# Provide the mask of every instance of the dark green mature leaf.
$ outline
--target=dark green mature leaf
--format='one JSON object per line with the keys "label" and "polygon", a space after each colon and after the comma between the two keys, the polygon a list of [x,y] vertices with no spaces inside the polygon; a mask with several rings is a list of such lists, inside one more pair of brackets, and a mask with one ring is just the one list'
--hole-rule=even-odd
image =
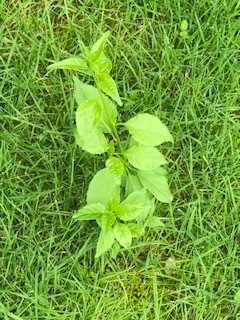
{"label": "dark green mature leaf", "polygon": [[100,203],[93,203],[95,204],[90,204],[85,206],[77,211],[73,216],[74,219],[79,220],[94,220],[99,218],[102,216],[105,209],[105,206]]}
{"label": "dark green mature leaf", "polygon": [[128,160],[132,166],[141,170],[150,170],[155,169],[161,165],[167,164],[167,162],[164,157],[160,152],[159,150],[154,147],[145,146],[139,145],[129,148],[125,153],[125,155]]}
{"label": "dark green mature leaf", "polygon": [[76,113],[77,137],[77,142],[82,149],[87,151],[93,154],[99,154],[105,152],[108,147],[108,143],[106,138],[103,133],[98,130],[96,125],[99,120],[101,116],[101,107],[98,102],[99,101],[93,100],[87,100],[79,105]]}
{"label": "dark green mature leaf", "polygon": [[114,156],[109,157],[106,162],[106,167],[108,168],[110,173],[113,177],[118,185],[120,185],[121,181],[121,178],[124,171],[124,166],[121,160]]}
{"label": "dark green mature leaf", "polygon": [[100,233],[100,235],[97,244],[97,248],[95,258],[97,258],[99,257],[108,250],[110,249],[114,242],[114,233],[113,228],[108,228],[110,229],[102,229]]}
{"label": "dark green mature leaf", "polygon": [[98,75],[98,83],[100,88],[103,92],[109,96],[121,106],[122,104],[118,91],[117,86],[115,82],[112,78],[107,72],[104,72]]}
{"label": "dark green mature leaf", "polygon": [[76,70],[81,71],[84,73],[90,74],[89,73],[89,69],[84,59],[78,58],[69,58],[58,62],[54,63],[47,67],[47,70],[62,69]]}
{"label": "dark green mature leaf", "polygon": [[173,142],[173,139],[167,127],[156,117],[150,114],[144,113],[145,114],[140,114],[134,117],[127,121],[124,125],[136,141],[141,144],[147,146],[156,146],[164,142],[170,141]]}
{"label": "dark green mature leaf", "polygon": [[143,170],[138,170],[138,175],[139,179],[145,188],[151,192],[158,200],[165,203],[169,203],[172,201],[173,197],[169,189],[168,183],[166,177],[163,175],[167,173],[164,169],[160,168],[159,168],[155,170],[149,170],[141,171]]}
{"label": "dark green mature leaf", "polygon": [[119,243],[121,245],[125,248],[128,249],[130,246],[132,242],[132,237],[131,232],[127,225],[124,224],[117,221],[114,227],[114,235],[116,239]]}
{"label": "dark green mature leaf", "polygon": [[98,100],[100,95],[98,91],[94,86],[86,84],[78,79],[77,77],[73,76],[74,84],[74,96],[75,100],[77,103],[79,105],[87,100]]}
{"label": "dark green mature leaf", "polygon": [[118,186],[115,180],[107,168],[106,168],[97,172],[96,174],[90,182],[87,194],[87,202],[88,204],[95,203],[100,203],[106,206],[107,204],[114,194],[114,193]]}
{"label": "dark green mature leaf", "polygon": [[149,210],[149,208],[146,204],[146,190],[141,190],[143,191],[136,191],[130,194],[124,201],[120,203],[116,211],[117,217],[124,221],[129,221],[134,219],[138,216],[142,214],[145,210]]}

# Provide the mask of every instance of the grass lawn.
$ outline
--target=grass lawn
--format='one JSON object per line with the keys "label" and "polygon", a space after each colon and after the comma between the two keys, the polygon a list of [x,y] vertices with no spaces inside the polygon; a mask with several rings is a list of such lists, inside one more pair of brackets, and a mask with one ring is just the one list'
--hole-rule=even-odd
{"label": "grass lawn", "polygon": [[[166,319],[183,320],[228,320],[240,319],[240,124],[240,5],[238,0],[218,1],[203,1],[105,0],[49,0],[43,1],[9,0],[0,2],[0,121],[0,172],[0,319],[9,320],[93,320],[97,319],[132,320]],[[52,63],[80,53],[78,42],[79,38],[91,46],[107,29],[112,33],[106,51],[113,63],[112,77],[117,81],[124,106],[119,108],[123,120],[140,112],[146,112],[156,115],[167,125],[175,140],[175,145],[164,145],[163,150],[169,162],[169,184],[175,198],[171,205],[159,204],[157,214],[164,219],[165,227],[149,231],[132,245],[131,250],[122,250],[117,259],[113,260],[107,255],[99,259],[94,258],[99,229],[95,222],[77,222],[72,219],[73,212],[84,204],[86,190],[93,174],[105,164],[97,157],[82,151],[75,145],[73,133],[76,105],[73,98],[73,84],[71,72],[59,70],[48,74],[45,68]],[[189,22],[188,36],[185,40],[180,34],[180,22],[185,19]]]}

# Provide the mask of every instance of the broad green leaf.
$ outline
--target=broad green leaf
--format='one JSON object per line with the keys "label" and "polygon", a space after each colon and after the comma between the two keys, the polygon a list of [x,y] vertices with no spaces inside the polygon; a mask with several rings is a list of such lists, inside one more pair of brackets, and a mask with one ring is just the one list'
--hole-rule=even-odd
{"label": "broad green leaf", "polygon": [[141,171],[143,170],[138,170],[138,175],[139,179],[145,188],[151,192],[158,200],[165,203],[169,203],[172,201],[173,197],[169,189],[168,183],[166,177],[163,175],[167,172],[163,169],[159,168],[151,171],[149,170]]}
{"label": "broad green leaf", "polygon": [[128,172],[127,174],[126,181],[126,185],[125,192],[126,196],[127,196],[133,192],[135,191],[139,191],[143,189],[143,186],[138,178],[139,177]]}
{"label": "broad green leaf", "polygon": [[76,114],[76,121],[82,120],[81,119],[81,117],[85,117],[85,119],[84,120],[88,122],[90,124],[94,125],[95,128],[97,123],[100,120],[101,116],[101,107],[97,100],[86,100],[79,105]]}
{"label": "broad green leaf", "polygon": [[146,223],[146,226],[150,228],[161,227],[165,227],[164,223],[162,222],[162,218],[155,216],[150,216]]}
{"label": "broad green leaf", "polygon": [[114,260],[116,259],[118,254],[119,254],[120,250],[120,246],[118,242],[116,241],[115,240],[111,248],[111,256]]}
{"label": "broad green leaf", "polygon": [[97,248],[95,258],[96,258],[100,257],[103,253],[110,249],[113,244],[114,240],[114,233],[113,228],[110,228],[106,230],[104,229],[101,230],[97,244]]}
{"label": "broad green leaf", "polygon": [[73,130],[73,131],[76,143],[79,147],[82,147],[84,144],[84,139],[82,139],[80,135],[79,136],[78,132],[76,128],[74,129]]}
{"label": "broad green leaf", "polygon": [[94,43],[90,51],[90,61],[92,61],[98,59],[102,52],[103,52],[104,46],[108,37],[109,37],[110,33],[111,32],[107,31]]}
{"label": "broad green leaf", "polygon": [[106,152],[106,151],[108,147],[108,142],[103,133],[96,129],[95,129],[88,133],[90,134],[85,136],[85,142],[83,146],[82,145],[82,149],[92,154],[100,154]]}
{"label": "broad green leaf", "polygon": [[129,143],[129,147],[131,147],[139,145],[139,143],[135,140],[134,139],[131,135],[130,138]]}
{"label": "broad green leaf", "polygon": [[173,142],[173,139],[167,127],[156,117],[150,114],[144,113],[145,114],[140,114],[134,117],[127,121],[124,125],[136,141],[141,144],[147,146],[156,146],[164,142],[170,141]]}
{"label": "broad green leaf", "polygon": [[87,71],[87,75],[89,73],[89,69],[86,62],[83,59],[79,58],[69,58],[52,64],[47,67],[47,70],[62,69],[78,70],[83,72]]}
{"label": "broad green leaf", "polygon": [[107,168],[104,168],[96,173],[96,174],[91,181],[87,192],[87,204],[96,203],[100,203],[106,206],[109,201],[112,197],[117,186],[115,179],[112,176]]}
{"label": "broad green leaf", "polygon": [[106,57],[104,53],[103,53],[95,60],[90,62],[90,67],[91,69],[97,77],[100,74],[105,72],[109,74],[112,68],[112,64],[110,59]]}
{"label": "broad green leaf", "polygon": [[119,96],[117,86],[115,82],[110,75],[106,72],[105,72],[98,75],[98,83],[100,88],[103,92],[109,96],[121,106],[122,104],[121,100]]}
{"label": "broad green leaf", "polygon": [[96,124],[99,120],[101,115],[101,108],[96,100],[88,100],[79,105],[76,113],[77,137],[77,142],[82,149],[87,151],[93,154],[99,154],[105,152],[108,147],[108,143],[106,138],[105,138],[104,134],[97,129]]}
{"label": "broad green leaf", "polygon": [[131,233],[132,237],[138,237],[142,235],[142,231],[138,224],[134,223],[131,223],[127,224],[127,225]]}
{"label": "broad green leaf", "polygon": [[106,162],[106,166],[109,170],[110,173],[113,177],[118,185],[120,185],[121,181],[121,177],[124,171],[124,166],[121,160],[114,156],[111,156]]}
{"label": "broad green leaf", "polygon": [[136,220],[139,226],[143,228],[147,218],[154,213],[155,209],[155,199],[150,199],[149,195],[150,194],[146,193],[145,203],[146,209],[141,214],[137,216]]}
{"label": "broad green leaf", "polygon": [[97,125],[98,129],[103,132],[106,133],[110,133],[112,132],[112,128],[116,120],[118,114],[117,110],[115,106],[110,99],[105,96],[106,97],[101,97],[98,101],[101,107],[101,117]]}
{"label": "broad green leaf", "polygon": [[77,77],[73,76],[74,84],[74,96],[75,100],[77,103],[79,105],[87,100],[98,100],[99,96],[99,92],[98,91],[94,86],[86,84],[79,80]]}
{"label": "broad green leaf", "polygon": [[152,147],[137,145],[139,146],[134,146],[128,149],[125,153],[125,155],[128,160],[132,166],[138,169],[143,170],[150,170],[155,169],[161,165],[167,164],[167,162],[164,157],[160,152],[159,150],[154,147]]}
{"label": "broad green leaf", "polygon": [[100,203],[96,203],[88,205],[87,205],[77,211],[73,216],[74,219],[79,220],[93,220],[97,219],[101,217],[105,209],[105,206]]}
{"label": "broad green leaf", "polygon": [[131,232],[127,225],[124,224],[117,221],[114,227],[114,235],[116,239],[119,243],[122,246],[127,249],[129,248],[132,242],[132,237]]}
{"label": "broad green leaf", "polygon": [[146,192],[147,191],[144,190],[140,191],[136,191],[130,194],[124,201],[120,203],[116,211],[117,217],[124,221],[129,221],[134,219],[138,216],[142,214],[145,210],[149,210],[149,207],[146,206]]}

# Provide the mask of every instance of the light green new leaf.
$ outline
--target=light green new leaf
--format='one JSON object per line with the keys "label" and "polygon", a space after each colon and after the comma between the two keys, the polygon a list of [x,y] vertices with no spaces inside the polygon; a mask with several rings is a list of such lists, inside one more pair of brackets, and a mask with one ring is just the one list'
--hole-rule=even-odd
{"label": "light green new leaf", "polygon": [[99,171],[98,171],[91,181],[87,192],[87,202],[88,204],[95,203],[100,203],[106,206],[109,201],[112,197],[115,191],[116,188],[117,190],[117,185],[115,180],[107,168],[106,168]]}
{"label": "light green new leaf", "polygon": [[95,60],[90,62],[90,67],[91,69],[98,78],[98,75],[105,72],[109,74],[112,68],[112,64],[110,59],[106,57],[104,53],[103,53]]}
{"label": "light green new leaf", "polygon": [[90,61],[93,61],[99,58],[100,55],[102,54],[106,41],[110,34],[110,31],[107,31],[98,39],[96,43],[94,43],[90,51],[90,58],[89,56]]}
{"label": "light green new leaf", "polygon": [[138,237],[142,235],[142,231],[138,224],[134,223],[131,223],[127,224],[127,225],[131,233],[132,237]]}
{"label": "light green new leaf", "polygon": [[101,223],[100,221],[101,227],[103,230],[107,230],[112,227],[115,222],[115,217],[113,213],[109,212],[105,212],[101,217]]}
{"label": "light green new leaf", "polygon": [[79,220],[93,220],[97,219],[101,217],[105,209],[105,206],[100,203],[96,203],[88,205],[87,205],[77,211],[73,216],[74,219]]}
{"label": "light green new leaf", "polygon": [[115,188],[112,194],[112,196],[110,200],[108,202],[106,206],[106,210],[110,212],[115,212],[119,205],[120,201],[120,188],[119,186]]}
{"label": "light green new leaf", "polygon": [[103,92],[109,96],[121,106],[122,104],[118,91],[117,86],[115,82],[110,75],[106,72],[105,72],[98,75],[98,83],[100,88]]}
{"label": "light green new leaf", "polygon": [[117,110],[115,106],[110,99],[105,96],[106,97],[100,97],[98,101],[101,107],[101,117],[97,125],[98,129],[103,132],[106,133],[111,133],[112,131],[113,124],[117,121],[116,120],[118,114]]}
{"label": "light green new leaf", "polygon": [[161,227],[165,227],[164,223],[162,222],[162,218],[156,216],[153,216],[149,217],[149,218],[146,223],[146,227],[152,228]]}
{"label": "light green new leaf", "polygon": [[106,161],[106,168],[108,168],[110,173],[113,177],[118,185],[120,185],[121,181],[121,178],[124,171],[124,166],[121,160],[116,157],[112,156]]}
{"label": "light green new leaf", "polygon": [[104,229],[101,230],[97,244],[97,248],[95,258],[96,258],[100,257],[103,253],[110,249],[114,242],[114,233],[113,228],[110,228],[106,230]]}
{"label": "light green new leaf", "polygon": [[163,175],[167,173],[164,169],[158,168],[159,169],[151,170],[153,171],[147,170],[144,171],[138,170],[138,176],[140,181],[146,189],[150,191],[158,200],[165,203],[169,203],[172,201],[173,197],[169,189],[168,183],[166,177]]}
{"label": "light green new leaf", "polygon": [[138,146],[134,146],[128,149],[125,153],[125,155],[128,160],[132,166],[138,169],[143,170],[150,170],[155,169],[161,165],[167,164],[167,162],[164,157],[160,152],[159,150],[154,147],[151,147],[139,145]]}
{"label": "light green new leaf", "polygon": [[77,77],[73,76],[74,84],[74,96],[75,100],[77,103],[79,105],[87,100],[98,100],[99,98],[99,93],[97,89],[94,86],[86,84],[78,79]]}
{"label": "light green new leaf", "polygon": [[47,70],[62,69],[66,69],[82,71],[83,72],[89,74],[89,69],[86,62],[83,59],[79,58],[69,58],[58,62],[54,63],[47,67]]}
{"label": "light green new leaf", "polygon": [[132,242],[132,235],[130,230],[127,225],[124,224],[117,221],[114,227],[114,235],[116,239],[119,243],[122,246],[127,249],[129,248]]}
{"label": "light green new leaf", "polygon": [[182,31],[187,31],[188,27],[188,23],[187,20],[183,20],[180,25],[181,32]]}
{"label": "light green new leaf", "polygon": [[77,142],[82,149],[90,153],[95,154],[99,154],[105,152],[108,147],[108,143],[106,138],[102,132],[97,129],[96,125],[99,120],[101,116],[101,107],[96,100],[87,100],[78,106],[76,114],[77,136]]}
{"label": "light green new leaf", "polygon": [[156,117],[150,114],[144,113],[145,114],[140,114],[134,117],[127,121],[124,125],[136,141],[141,144],[147,146],[156,146],[164,142],[170,141],[173,142],[173,139],[167,127]]}
{"label": "light green new leaf", "polygon": [[142,214],[145,210],[149,210],[149,208],[146,204],[146,190],[141,190],[143,191],[136,191],[130,194],[124,201],[120,203],[116,211],[117,217],[124,221],[129,221],[134,219],[138,216]]}

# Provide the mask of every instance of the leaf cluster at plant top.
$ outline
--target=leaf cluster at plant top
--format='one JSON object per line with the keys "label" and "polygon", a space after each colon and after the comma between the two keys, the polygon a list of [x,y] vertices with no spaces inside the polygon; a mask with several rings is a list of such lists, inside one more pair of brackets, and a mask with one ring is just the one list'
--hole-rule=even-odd
{"label": "leaf cluster at plant top", "polygon": [[[84,83],[74,76],[74,96],[78,106],[76,113],[76,128],[74,132],[77,144],[84,150],[92,154],[108,153],[108,157],[105,168],[97,172],[90,183],[87,194],[87,204],[73,215],[76,220],[96,220],[101,229],[97,245],[96,257],[100,256],[106,251],[111,249],[112,256],[116,257],[120,249],[120,245],[126,248],[130,247],[133,237],[138,237],[143,234],[146,227],[154,227],[163,225],[161,218],[153,215],[156,200],[166,203],[172,202],[172,195],[169,189],[166,177],[167,172],[163,167],[167,162],[164,156],[156,147],[165,142],[174,141],[166,126],[155,116],[145,113],[136,115],[125,123],[117,122],[119,115],[115,103],[121,106],[122,102],[115,82],[110,75],[112,64],[110,60],[104,53],[104,47],[110,32],[106,32],[89,50],[81,41],[80,45],[83,52],[80,58],[70,58],[53,64],[48,67],[49,71],[58,68],[76,70],[91,77],[94,82],[95,86]],[[129,132],[128,139],[121,142],[118,126]]]}

